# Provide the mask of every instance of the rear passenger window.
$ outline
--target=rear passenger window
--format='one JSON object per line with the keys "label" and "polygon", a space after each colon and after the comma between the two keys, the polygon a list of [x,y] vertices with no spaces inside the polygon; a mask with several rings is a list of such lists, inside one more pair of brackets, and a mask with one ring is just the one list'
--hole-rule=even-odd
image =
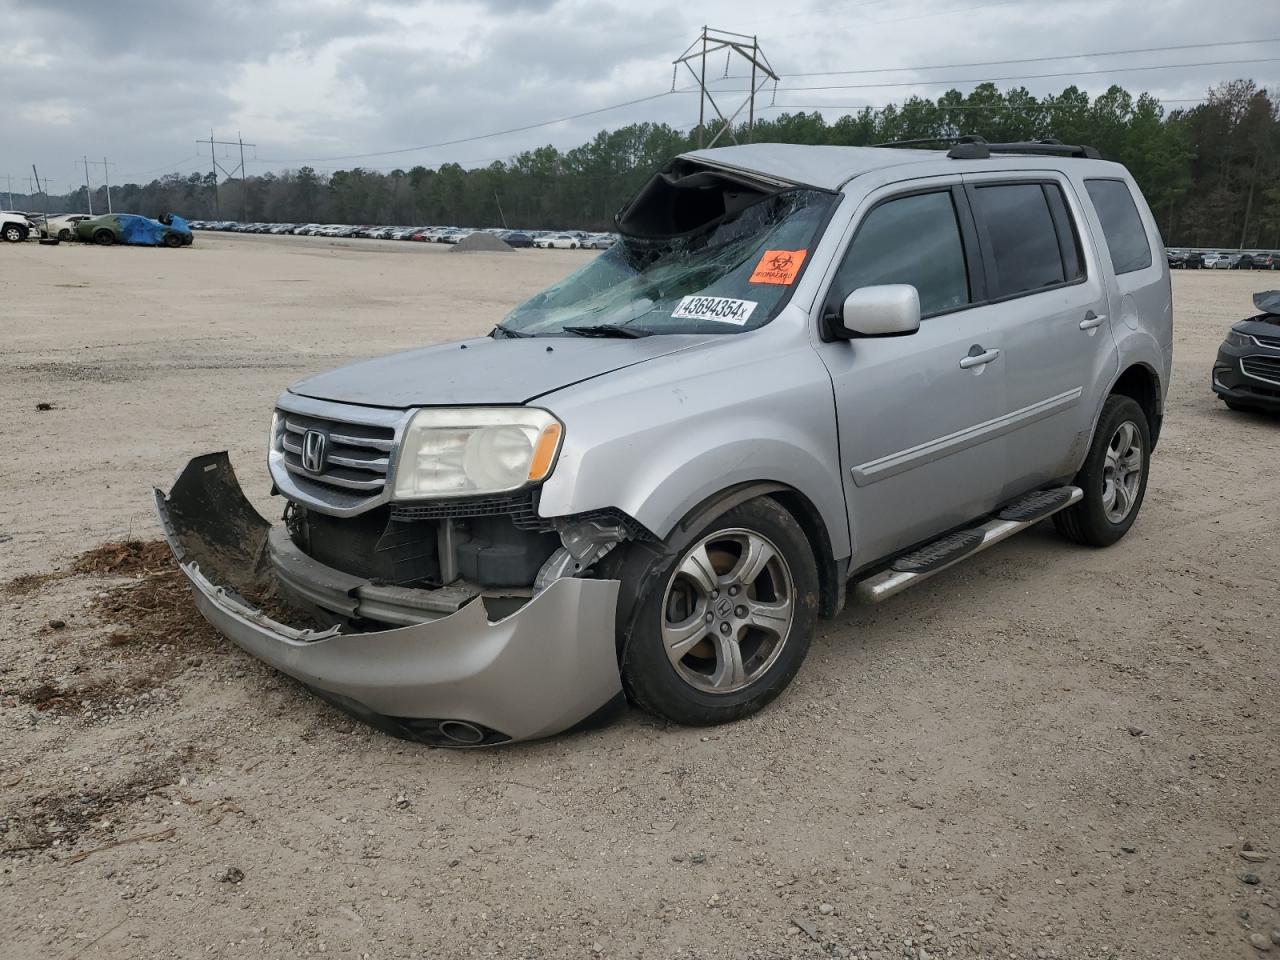
{"label": "rear passenger window", "polygon": [[1115,273],[1122,274],[1146,268],[1152,264],[1151,250],[1146,232],[1127,184],[1119,180],[1092,179],[1084,181],[1100,221]]}
{"label": "rear passenger window", "polygon": [[866,216],[847,252],[834,280],[830,302],[837,305],[851,292],[861,287],[885,284],[910,284],[918,290],[922,316],[930,316],[970,303],[969,282],[963,245],[950,190],[891,199],[877,206]]}
{"label": "rear passenger window", "polygon": [[1078,279],[1082,275],[1075,233],[1060,189],[1056,184],[1025,183],[978,186],[972,190],[976,216],[985,231],[989,296],[998,299],[1028,293]]}

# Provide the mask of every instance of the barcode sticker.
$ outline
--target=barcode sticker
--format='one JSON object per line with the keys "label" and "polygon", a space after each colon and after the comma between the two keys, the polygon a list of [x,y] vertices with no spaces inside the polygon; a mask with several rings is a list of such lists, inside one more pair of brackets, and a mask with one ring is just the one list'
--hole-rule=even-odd
{"label": "barcode sticker", "polygon": [[674,318],[708,320],[745,326],[757,305],[757,301],[752,301],[729,298],[704,296],[687,296],[682,299],[670,315]]}

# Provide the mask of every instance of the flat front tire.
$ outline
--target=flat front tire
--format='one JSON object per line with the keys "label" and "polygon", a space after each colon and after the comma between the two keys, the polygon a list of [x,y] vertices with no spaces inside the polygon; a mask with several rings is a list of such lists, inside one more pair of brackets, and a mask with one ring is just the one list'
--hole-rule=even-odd
{"label": "flat front tire", "polygon": [[797,673],[807,653],[817,619],[818,575],[812,547],[797,521],[775,501],[762,496],[732,508],[686,537],[672,550],[648,554],[649,562],[622,564],[623,576],[639,577],[639,590],[622,626],[621,672],[625,689],[633,704],[677,724],[700,726],[734,721],[755,713],[779,695]]}
{"label": "flat front tire", "polygon": [[1100,547],[1111,545],[1125,535],[1136,520],[1144,498],[1148,479],[1151,445],[1149,424],[1141,406],[1128,396],[1112,395],[1105,402],[1089,453],[1074,482],[1084,491],[1083,499],[1073,506],[1054,515],[1055,526],[1062,535],[1078,543]]}

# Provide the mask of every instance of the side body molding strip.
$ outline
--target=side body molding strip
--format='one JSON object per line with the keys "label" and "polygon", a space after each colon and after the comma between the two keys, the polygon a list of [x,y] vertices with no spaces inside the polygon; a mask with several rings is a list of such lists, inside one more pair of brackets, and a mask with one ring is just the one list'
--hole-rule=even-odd
{"label": "side body molding strip", "polygon": [[932,462],[1008,434],[1022,427],[1053,415],[1074,406],[1082,398],[1083,388],[1079,387],[994,419],[934,440],[852,467],[851,472],[856,486],[863,487],[898,475],[921,465]]}

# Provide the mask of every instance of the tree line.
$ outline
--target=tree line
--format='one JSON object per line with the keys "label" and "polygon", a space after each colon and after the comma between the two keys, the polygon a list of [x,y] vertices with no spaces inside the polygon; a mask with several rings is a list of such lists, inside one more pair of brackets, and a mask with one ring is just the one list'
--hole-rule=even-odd
{"label": "tree line", "polygon": [[[1039,99],[1022,87],[1004,91],[985,83],[966,94],[952,90],[933,100],[919,97],[827,121],[817,111],[786,112],[755,124],[754,141],[812,144],[865,145],[901,140],[977,134],[994,143],[1055,137],[1065,142],[1090,144],[1131,169],[1156,215],[1166,242],[1172,246],[1280,248],[1280,121],[1275,100],[1249,80],[1235,80],[1211,89],[1203,103],[1169,112],[1150,94],[1133,95],[1116,85],[1094,99],[1075,86]],[[681,131],[664,124],[640,123],[598,133],[590,142],[565,151],[546,145],[482,168],[466,169],[455,163],[382,172],[360,167],[325,174],[307,166],[216,184],[211,173],[171,174],[144,184],[127,183],[110,187],[113,209],[153,216],[172,210],[190,219],[520,227],[532,229],[609,229],[619,207],[655,170],[677,154],[697,147],[699,130]],[[50,208],[70,212],[88,209],[84,187],[73,193],[49,198]],[[20,208],[40,209],[40,198],[14,196]],[[106,209],[105,191],[100,186],[93,197],[94,210]],[[735,131],[740,142],[747,140],[744,125]]]}

